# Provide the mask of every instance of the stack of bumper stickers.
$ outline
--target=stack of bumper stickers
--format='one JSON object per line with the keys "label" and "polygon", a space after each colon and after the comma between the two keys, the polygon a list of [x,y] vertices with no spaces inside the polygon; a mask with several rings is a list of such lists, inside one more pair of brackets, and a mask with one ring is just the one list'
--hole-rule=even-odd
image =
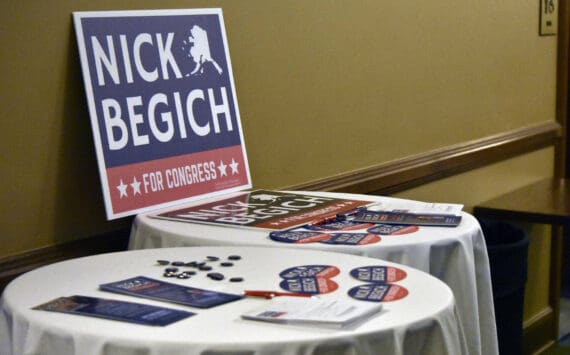
{"label": "stack of bumper stickers", "polygon": [[294,243],[299,244],[320,242],[318,243],[333,245],[349,245],[356,246],[372,244],[380,242],[383,236],[390,235],[399,235],[413,233],[419,230],[419,226],[403,225],[375,224],[358,222],[337,217],[333,219],[322,222],[310,224],[290,230],[269,232],[269,238],[275,241],[285,243]]}
{"label": "stack of bumper stickers", "polygon": [[[394,283],[406,279],[406,272],[396,267],[386,266],[366,266],[355,268],[349,272],[352,277],[367,284],[355,286],[348,291],[348,295],[353,299],[340,297],[315,298],[277,297],[273,299],[263,306],[242,314],[244,319],[286,324],[307,325],[330,327],[342,327],[365,321],[374,315],[380,314],[382,303],[400,300],[408,295],[408,290],[404,287]],[[283,271],[279,275],[282,279],[279,287],[291,292],[315,295],[330,293],[338,289],[338,285],[331,279],[341,273],[338,267],[330,265],[303,265],[289,268]],[[358,302],[354,300],[363,301],[369,302]]]}
{"label": "stack of bumper stickers", "polygon": [[301,244],[315,242],[334,245],[351,245],[355,246],[373,244],[381,241],[382,236],[392,236],[408,234],[417,232],[421,226],[456,227],[461,221],[461,212],[464,205],[454,204],[429,203],[401,200],[386,202],[381,202],[365,207],[360,207],[350,211],[340,213],[335,216],[313,221],[302,226],[280,231],[269,232],[270,239],[279,242]]}
{"label": "stack of bumper stickers", "polygon": [[[367,283],[352,288],[348,291],[348,295],[353,298],[358,300],[376,302],[387,302],[396,301],[405,297],[408,295],[408,290],[404,287],[395,283],[406,278],[407,275],[405,271],[396,267],[379,265],[377,266],[365,266],[356,268],[350,271],[350,275],[357,280]],[[332,278],[340,274],[339,268],[332,265],[302,265],[289,268],[283,271],[279,275],[282,280],[279,285],[283,289],[290,292],[317,295],[331,293],[337,290],[339,286]]]}
{"label": "stack of bumper stickers", "polygon": [[[368,303],[355,302],[349,299],[341,297],[318,298],[276,297],[262,307],[242,314],[244,319],[286,324],[308,325],[330,327],[342,327],[366,320],[371,316],[379,313],[382,307],[380,303]],[[280,287],[290,292],[317,295],[331,293],[338,289],[338,284],[331,279],[340,273],[339,267],[331,265],[300,265],[283,270],[279,275],[281,278]]]}

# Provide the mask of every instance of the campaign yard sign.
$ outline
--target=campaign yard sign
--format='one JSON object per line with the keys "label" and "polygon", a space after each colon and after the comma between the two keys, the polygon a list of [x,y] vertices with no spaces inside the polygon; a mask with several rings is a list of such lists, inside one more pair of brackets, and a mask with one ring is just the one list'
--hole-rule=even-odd
{"label": "campaign yard sign", "polygon": [[251,183],[223,18],[221,9],[189,9],[94,12],[74,12],[73,15],[88,105],[108,220],[197,199],[251,188]]}

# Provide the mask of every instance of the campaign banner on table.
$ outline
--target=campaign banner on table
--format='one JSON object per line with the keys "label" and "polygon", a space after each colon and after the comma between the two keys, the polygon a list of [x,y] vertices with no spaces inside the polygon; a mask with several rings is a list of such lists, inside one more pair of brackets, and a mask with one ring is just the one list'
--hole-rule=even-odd
{"label": "campaign banner on table", "polygon": [[73,14],[89,111],[108,218],[112,219],[192,200],[250,188],[251,182],[240,119],[227,41],[221,9],[192,9],[188,10],[158,10],[91,12],[74,12]]}

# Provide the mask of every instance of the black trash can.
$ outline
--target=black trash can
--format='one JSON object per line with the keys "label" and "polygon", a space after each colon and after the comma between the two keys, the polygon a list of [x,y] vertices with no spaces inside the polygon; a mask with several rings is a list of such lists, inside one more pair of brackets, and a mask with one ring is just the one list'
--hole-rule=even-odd
{"label": "black trash can", "polygon": [[522,354],[522,329],[524,294],[527,275],[527,264],[529,239],[526,232],[513,224],[497,221],[481,220],[480,223],[485,237],[489,258],[497,329],[499,346],[499,353],[503,355]]}

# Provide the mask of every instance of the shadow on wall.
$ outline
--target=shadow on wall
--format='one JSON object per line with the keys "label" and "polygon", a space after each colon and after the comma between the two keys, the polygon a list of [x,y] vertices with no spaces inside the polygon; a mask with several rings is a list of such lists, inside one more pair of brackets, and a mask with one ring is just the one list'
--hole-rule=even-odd
{"label": "shadow on wall", "polygon": [[65,94],[54,104],[61,107],[61,122],[53,124],[57,128],[52,131],[53,169],[48,169],[47,174],[55,174],[55,189],[52,201],[43,201],[54,205],[43,207],[51,210],[51,224],[53,228],[52,233],[56,243],[99,235],[107,232],[128,229],[132,221],[131,217],[110,221],[106,220],[104,204],[86,97],[84,88],[78,49],[72,20],[70,15],[67,61],[65,65],[65,78],[62,80],[64,87],[61,91]]}

